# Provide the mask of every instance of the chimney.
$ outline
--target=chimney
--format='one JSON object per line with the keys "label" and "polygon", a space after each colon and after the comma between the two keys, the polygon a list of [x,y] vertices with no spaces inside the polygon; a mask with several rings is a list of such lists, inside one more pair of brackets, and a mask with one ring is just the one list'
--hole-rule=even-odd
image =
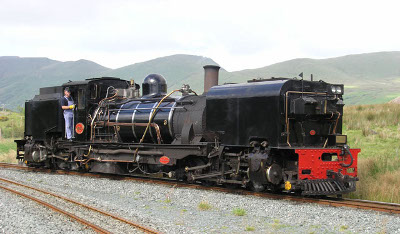
{"label": "chimney", "polygon": [[220,67],[215,65],[207,65],[203,67],[204,69],[204,93],[208,92],[211,87],[218,85],[218,81],[219,71]]}

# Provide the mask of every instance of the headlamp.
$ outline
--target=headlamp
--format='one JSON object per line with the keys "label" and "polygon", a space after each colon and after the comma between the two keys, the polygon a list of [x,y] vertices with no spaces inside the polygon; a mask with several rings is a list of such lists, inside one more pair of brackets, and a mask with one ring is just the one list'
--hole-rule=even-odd
{"label": "headlamp", "polygon": [[336,93],[338,94],[342,94],[342,90],[341,86],[337,86],[336,89]]}
{"label": "headlamp", "polygon": [[338,85],[331,85],[330,90],[332,94],[343,94],[343,90],[342,86]]}

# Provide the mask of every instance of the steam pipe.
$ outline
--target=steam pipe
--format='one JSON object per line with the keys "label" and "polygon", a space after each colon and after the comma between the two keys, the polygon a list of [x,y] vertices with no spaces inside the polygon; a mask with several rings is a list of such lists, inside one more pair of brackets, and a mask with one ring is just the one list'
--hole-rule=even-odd
{"label": "steam pipe", "polygon": [[351,160],[349,164],[346,164],[342,163],[341,166],[346,167],[350,167],[353,163],[354,160],[353,155],[352,155],[348,145],[344,145],[343,147],[346,152],[347,152],[350,157]]}

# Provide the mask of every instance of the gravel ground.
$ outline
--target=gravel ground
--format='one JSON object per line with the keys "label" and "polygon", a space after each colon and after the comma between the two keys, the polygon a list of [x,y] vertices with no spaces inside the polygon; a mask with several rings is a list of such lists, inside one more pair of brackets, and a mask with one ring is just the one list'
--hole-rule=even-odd
{"label": "gravel ground", "polygon": [[[49,174],[9,169],[0,169],[0,176],[6,178],[22,182],[52,191],[99,208],[119,215],[141,224],[149,226],[165,233],[240,233],[247,231],[257,233],[336,233],[350,232],[373,233],[383,232],[390,233],[400,233],[400,216],[391,215],[383,213],[347,208],[338,208],[319,205],[276,200],[217,192],[184,188],[176,188],[164,185],[158,185],[134,182],[66,175]],[[20,218],[21,222],[15,222],[16,219],[6,219],[2,217],[15,216],[23,213],[32,213],[33,207],[23,211],[22,198],[18,198],[19,202],[18,208],[2,209],[1,220],[1,227],[5,230],[18,230],[22,232],[29,230],[40,232],[48,224],[36,226],[32,223],[38,219],[33,218],[28,220]],[[63,220],[53,221],[59,224],[58,231],[62,233]],[[208,204],[201,207],[210,209],[202,210],[199,206],[201,202]],[[4,205],[8,199],[2,196],[0,200]],[[68,222],[72,230],[81,231]],[[6,206],[13,207],[14,203]],[[236,215],[241,212],[243,216]],[[1,194],[7,193],[0,190]],[[9,200],[13,201],[17,198]],[[27,225],[30,229],[26,229]]]}
{"label": "gravel ground", "polygon": [[3,182],[0,182],[0,184],[4,185],[9,188],[16,190],[23,193],[34,197],[51,204],[66,211],[84,219],[100,227],[117,234],[120,233],[134,233],[138,232],[142,233],[141,231],[136,229],[128,224],[119,221],[107,216],[103,215],[80,206],[56,197],[26,188],[19,186]]}
{"label": "gravel ground", "polygon": [[0,233],[78,233],[96,233],[77,222],[71,220],[65,216],[42,206],[35,202],[11,193],[4,190],[0,189]]}

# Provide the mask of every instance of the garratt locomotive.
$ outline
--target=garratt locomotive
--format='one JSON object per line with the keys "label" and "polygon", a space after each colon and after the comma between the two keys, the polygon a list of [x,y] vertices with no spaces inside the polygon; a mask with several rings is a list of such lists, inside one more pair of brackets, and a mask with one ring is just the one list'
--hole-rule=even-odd
{"label": "garratt locomotive", "polygon": [[[66,83],[61,86],[41,88],[40,94],[25,103],[25,138],[17,141],[17,158],[29,166],[118,174],[144,176],[180,180],[196,183],[212,183],[248,187],[258,191],[266,190],[295,192],[304,195],[339,195],[354,191],[357,178],[357,155],[361,150],[348,148],[346,135],[342,135],[343,97],[344,86],[319,81],[279,78],[249,80],[247,83],[218,85],[218,66],[209,65],[205,68],[204,93],[198,96],[187,84],[180,89],[167,92],[167,84],[163,76],[155,74],[148,75],[141,86],[131,81],[108,77],[96,78]],[[59,100],[68,86],[76,102],[74,113],[74,141],[67,141],[64,136],[64,123]]]}

